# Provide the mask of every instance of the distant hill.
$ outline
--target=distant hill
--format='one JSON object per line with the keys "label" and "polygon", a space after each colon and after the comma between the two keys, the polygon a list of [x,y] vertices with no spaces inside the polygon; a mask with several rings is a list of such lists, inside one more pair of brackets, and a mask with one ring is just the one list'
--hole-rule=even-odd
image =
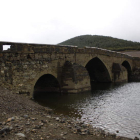
{"label": "distant hill", "polygon": [[128,40],[119,39],[107,36],[90,35],[81,35],[83,36],[78,36],[67,40],[61,43],[58,44],[61,45],[72,45],[80,47],[84,47],[86,46],[93,47],[97,47],[106,49],[119,51],[128,50],[140,50],[140,44],[139,42],[127,41]]}

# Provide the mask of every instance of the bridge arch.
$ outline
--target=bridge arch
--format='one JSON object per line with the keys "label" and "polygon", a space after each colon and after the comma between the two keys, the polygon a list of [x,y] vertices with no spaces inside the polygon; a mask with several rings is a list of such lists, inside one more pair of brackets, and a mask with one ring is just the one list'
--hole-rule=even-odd
{"label": "bridge arch", "polygon": [[39,94],[39,97],[41,93],[42,95],[48,93],[52,93],[50,94],[55,93],[59,93],[61,92],[59,83],[58,81],[53,75],[49,74],[45,74],[41,76],[37,81],[34,87],[33,97],[34,99],[38,97]]}
{"label": "bridge arch", "polygon": [[[60,80],[58,80],[58,75],[56,71],[54,70],[49,69],[44,71],[43,71],[39,73],[38,72],[34,79],[32,83],[32,88],[31,86],[30,93],[31,93],[30,96],[32,98],[34,98],[35,93],[35,91],[37,94],[35,95],[37,95],[39,92],[38,93],[37,92],[38,91],[39,91],[39,88],[36,88],[40,86],[40,87],[42,86],[43,87],[42,91],[40,89],[40,92],[41,92],[43,93],[43,90],[47,92],[47,90],[45,90],[45,84],[49,83],[50,84],[48,81],[49,81],[49,78],[52,82],[55,81],[55,84],[54,85],[51,85],[55,87],[55,85],[57,85],[56,88],[57,90],[58,88],[58,93],[60,89],[61,91],[60,86]],[[45,82],[43,86],[43,84],[41,85],[41,84],[44,80]],[[48,91],[49,93],[49,89],[48,87]]]}
{"label": "bridge arch", "polygon": [[106,66],[103,62],[102,60],[97,57],[93,58],[85,65],[87,66],[85,66],[89,74],[90,78],[91,81],[96,82],[111,82],[111,77],[109,71]]}
{"label": "bridge arch", "polygon": [[130,63],[126,60],[122,62],[122,66],[123,66],[127,69],[128,77],[128,82],[132,71],[132,69]]}

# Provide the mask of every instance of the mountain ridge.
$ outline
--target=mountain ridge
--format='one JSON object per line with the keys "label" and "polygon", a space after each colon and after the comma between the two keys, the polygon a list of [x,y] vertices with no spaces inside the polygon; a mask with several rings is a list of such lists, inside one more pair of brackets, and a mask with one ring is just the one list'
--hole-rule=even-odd
{"label": "mountain ridge", "polygon": [[62,42],[57,45],[72,45],[80,47],[84,47],[87,46],[92,47],[96,47],[106,49],[117,51],[132,50],[140,50],[140,42],[136,42],[120,39],[108,36],[94,35],[80,35],[82,36],[77,36]]}

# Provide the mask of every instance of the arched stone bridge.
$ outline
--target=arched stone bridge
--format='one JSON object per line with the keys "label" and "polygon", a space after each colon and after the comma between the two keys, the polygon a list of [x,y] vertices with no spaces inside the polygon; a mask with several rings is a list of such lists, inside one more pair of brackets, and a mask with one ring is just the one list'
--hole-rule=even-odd
{"label": "arched stone bridge", "polygon": [[[140,58],[134,58],[125,54],[97,48],[94,47],[90,48],[86,47],[84,48],[80,48],[72,46],[63,46],[40,44],[14,43],[10,42],[0,42],[0,85],[12,90],[18,93],[26,93],[33,97],[38,91],[43,92],[52,92],[71,93],[75,93],[90,90],[91,86],[90,85],[90,81],[95,82],[123,82],[137,80],[138,76],[134,73],[140,66]],[[10,45],[10,49],[6,51],[2,49],[4,45]]]}

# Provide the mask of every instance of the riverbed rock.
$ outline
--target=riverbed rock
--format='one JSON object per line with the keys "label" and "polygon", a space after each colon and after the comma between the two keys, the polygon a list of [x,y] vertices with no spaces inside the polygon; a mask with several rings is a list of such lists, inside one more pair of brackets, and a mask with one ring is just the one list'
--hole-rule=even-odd
{"label": "riverbed rock", "polygon": [[58,117],[57,116],[55,120],[58,121],[61,119]]}
{"label": "riverbed rock", "polygon": [[39,125],[37,125],[33,128],[36,129],[41,129],[41,126]]}
{"label": "riverbed rock", "polygon": [[20,137],[26,137],[25,134],[21,133],[16,133],[18,134],[14,134]]}
{"label": "riverbed rock", "polygon": [[60,123],[65,123],[66,121],[64,118],[60,120]]}
{"label": "riverbed rock", "polygon": [[30,125],[30,122],[27,122],[26,125]]}
{"label": "riverbed rock", "polygon": [[81,132],[81,127],[77,127],[77,132]]}
{"label": "riverbed rock", "polygon": [[134,140],[139,140],[139,138],[137,137],[135,137]]}
{"label": "riverbed rock", "polygon": [[30,116],[27,115],[22,116],[26,119]]}
{"label": "riverbed rock", "polygon": [[7,133],[9,133],[12,129],[12,127],[6,126],[4,128],[0,130],[0,134]]}
{"label": "riverbed rock", "polygon": [[13,119],[9,118],[8,117],[7,122],[9,122]]}

